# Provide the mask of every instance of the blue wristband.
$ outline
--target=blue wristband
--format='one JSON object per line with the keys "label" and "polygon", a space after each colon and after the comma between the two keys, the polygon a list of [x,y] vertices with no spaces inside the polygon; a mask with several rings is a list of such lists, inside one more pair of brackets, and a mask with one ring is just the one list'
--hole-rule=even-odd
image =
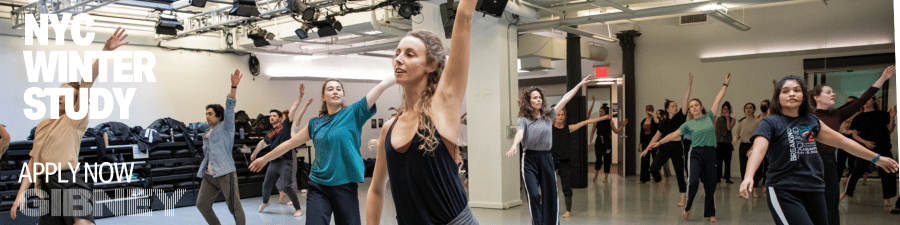
{"label": "blue wristband", "polygon": [[874,164],[881,158],[880,154],[877,154],[875,158],[870,161]]}

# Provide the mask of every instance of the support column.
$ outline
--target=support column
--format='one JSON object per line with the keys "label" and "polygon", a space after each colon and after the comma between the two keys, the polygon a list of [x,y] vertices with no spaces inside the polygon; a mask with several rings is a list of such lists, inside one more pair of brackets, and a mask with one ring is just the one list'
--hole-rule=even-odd
{"label": "support column", "polygon": [[[575,153],[572,158],[572,170],[571,183],[573,188],[583,188],[587,187],[588,174],[587,165],[587,129],[580,129],[570,134],[570,147]],[[567,91],[577,86],[583,77],[581,65],[581,37],[570,33],[566,38],[566,77]],[[569,102],[566,106],[566,124],[573,124],[585,120],[587,115],[586,101],[581,92],[577,92],[576,94]]]}
{"label": "support column", "polygon": [[[630,122],[625,128],[624,132],[635,131],[637,125],[640,120],[636,117],[638,112],[644,111],[638,111],[635,105],[636,100],[635,95],[635,78],[636,74],[635,69],[635,51],[636,43],[635,39],[642,34],[635,30],[626,30],[616,34],[623,52],[622,63],[622,69],[624,77],[625,104],[624,108],[626,117]],[[635,138],[638,137],[628,136],[625,140],[625,176],[631,176],[636,175],[636,166],[637,148]]]}
{"label": "support column", "polygon": [[[464,108],[468,114],[467,119],[469,191],[469,206],[479,208],[505,209],[522,204],[520,189],[520,170],[518,157],[509,158],[504,154],[512,144],[512,136],[510,126],[514,126],[518,111],[516,103],[518,86],[518,77],[516,65],[517,49],[517,29],[515,25],[508,26],[506,18],[483,17],[477,11],[474,16],[472,32],[470,37],[471,43],[468,83]],[[422,22],[413,23],[413,30],[429,30],[444,38],[443,23],[441,19],[438,2],[421,1],[423,7],[422,14],[413,18],[418,21],[417,17],[422,16]],[[444,39],[443,43],[451,48],[449,39]]]}

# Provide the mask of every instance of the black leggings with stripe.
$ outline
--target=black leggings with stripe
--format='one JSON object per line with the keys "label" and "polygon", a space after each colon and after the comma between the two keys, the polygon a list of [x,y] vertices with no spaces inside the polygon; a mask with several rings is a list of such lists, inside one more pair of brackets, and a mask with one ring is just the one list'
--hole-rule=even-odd
{"label": "black leggings with stripe", "polygon": [[554,161],[550,151],[543,151],[527,150],[523,152],[522,173],[526,189],[528,204],[532,218],[532,224],[540,225],[543,224],[553,225],[558,224],[558,217],[559,209]]}
{"label": "black leggings with stripe", "polygon": [[826,211],[825,192],[805,192],[786,190],[771,186],[767,188],[769,208],[775,223],[779,225],[790,224],[804,225],[808,224],[823,225],[828,224],[828,219]]}

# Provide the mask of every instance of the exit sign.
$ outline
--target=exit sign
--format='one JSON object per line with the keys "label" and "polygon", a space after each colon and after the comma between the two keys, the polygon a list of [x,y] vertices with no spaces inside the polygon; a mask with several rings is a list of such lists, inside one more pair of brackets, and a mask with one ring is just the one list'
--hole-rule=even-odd
{"label": "exit sign", "polygon": [[595,67],[595,77],[607,77],[608,75],[608,71],[609,67],[608,66],[605,66],[601,67]]}

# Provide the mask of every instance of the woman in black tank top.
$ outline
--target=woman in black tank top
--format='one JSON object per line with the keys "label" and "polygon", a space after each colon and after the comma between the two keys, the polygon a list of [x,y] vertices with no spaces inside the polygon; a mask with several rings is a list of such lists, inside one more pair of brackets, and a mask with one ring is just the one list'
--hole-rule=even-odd
{"label": "woman in black tank top", "polygon": [[[608,182],[609,171],[611,166],[612,156],[611,152],[612,132],[616,132],[617,136],[628,122],[626,118],[621,125],[617,127],[614,126],[612,120],[608,121],[603,121],[597,122],[591,134],[591,139],[593,139],[595,132],[599,134],[595,141],[594,147],[596,159],[595,164],[595,175],[593,179],[593,183],[597,181],[601,167],[604,169],[604,183]],[[610,109],[604,103],[598,112],[601,117],[607,115]]]}
{"label": "woman in black tank top", "polygon": [[563,108],[562,110],[557,111],[557,115],[552,127],[552,142],[551,152],[557,172],[560,177],[560,181],[565,199],[566,211],[562,218],[569,218],[571,210],[573,192],[571,186],[571,158],[573,149],[569,148],[570,133],[575,131],[591,123],[600,122],[611,119],[613,115],[608,115],[590,119],[575,124],[565,125],[566,121],[566,112]]}
{"label": "woman in black tank top", "polygon": [[390,177],[398,224],[478,224],[468,207],[466,194],[458,175],[458,148],[456,144],[463,97],[467,86],[469,62],[470,38],[476,0],[461,0],[457,9],[448,58],[439,36],[427,31],[413,31],[401,40],[395,52],[393,63],[396,80],[403,90],[403,102],[398,111],[398,116],[389,120],[390,126],[383,127],[378,144],[379,148],[371,185],[367,195],[366,224],[380,224],[386,178]]}

